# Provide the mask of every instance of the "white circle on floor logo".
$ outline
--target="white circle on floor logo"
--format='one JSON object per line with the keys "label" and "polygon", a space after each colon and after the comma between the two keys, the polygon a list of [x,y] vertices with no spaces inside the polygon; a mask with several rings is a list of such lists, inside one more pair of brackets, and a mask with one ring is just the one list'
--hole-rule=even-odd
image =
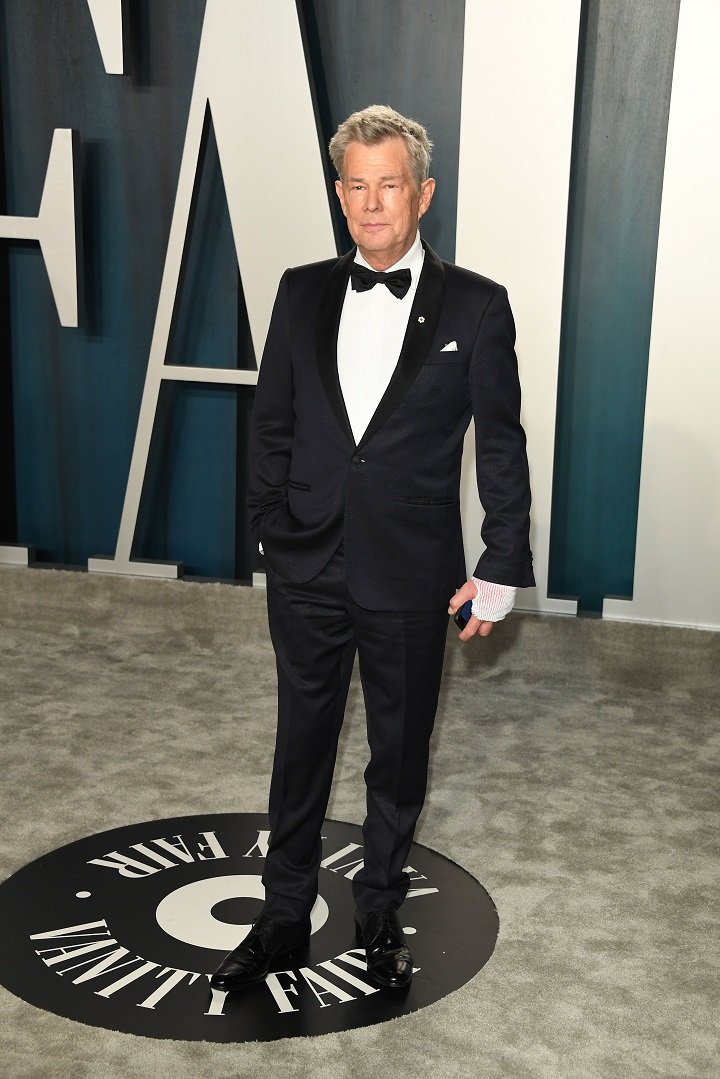
{"label": "white circle on floor logo", "polygon": [[[208,878],[185,885],[168,894],[160,903],[156,911],[156,919],[161,929],[178,940],[202,948],[230,952],[249,931],[252,923],[237,924],[219,919],[212,911],[216,904],[232,899],[255,899],[262,903],[265,895],[261,875],[237,875]],[[319,896],[311,915],[311,934],[316,932],[326,923],[329,912],[327,903]]]}
{"label": "white circle on floor logo", "polygon": [[225,993],[209,989],[210,976],[223,957],[244,938],[263,903],[262,869],[269,842],[267,819],[258,814],[220,814],[152,821],[98,833],[48,853],[0,884],[0,984],[32,1005],[89,1024],[148,1037],[233,1042],[322,1034],[377,1023],[423,1008],[467,983],[491,957],[499,922],[493,901],[475,878],[450,860],[420,844],[413,844],[408,865],[409,891],[400,915],[414,956],[415,974],[409,990],[379,989],[368,979],[364,951],[355,944],[352,881],[363,863],[362,832],[358,826],[336,821],[325,821],[318,898],[312,914],[312,936],[306,948],[277,959],[265,980],[241,992]]}

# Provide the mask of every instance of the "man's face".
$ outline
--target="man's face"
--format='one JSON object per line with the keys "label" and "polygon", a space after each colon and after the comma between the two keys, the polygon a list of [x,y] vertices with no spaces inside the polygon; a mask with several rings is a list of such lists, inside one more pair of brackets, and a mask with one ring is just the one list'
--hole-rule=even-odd
{"label": "man's face", "polygon": [[342,180],[336,181],[336,190],[352,237],[366,261],[377,270],[385,270],[399,260],[413,245],[419,219],[429,207],[436,182],[427,178],[418,189],[412,173],[406,144],[401,137],[394,137],[370,146],[357,142],[350,143],[345,154]]}

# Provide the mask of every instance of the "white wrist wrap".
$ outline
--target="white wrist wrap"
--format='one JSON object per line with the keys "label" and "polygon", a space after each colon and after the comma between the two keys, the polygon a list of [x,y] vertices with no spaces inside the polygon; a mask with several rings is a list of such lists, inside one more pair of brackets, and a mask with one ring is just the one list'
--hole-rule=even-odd
{"label": "white wrist wrap", "polygon": [[516,587],[484,581],[473,577],[472,580],[477,589],[477,594],[472,603],[472,614],[481,621],[497,622],[503,619],[513,610],[516,594]]}

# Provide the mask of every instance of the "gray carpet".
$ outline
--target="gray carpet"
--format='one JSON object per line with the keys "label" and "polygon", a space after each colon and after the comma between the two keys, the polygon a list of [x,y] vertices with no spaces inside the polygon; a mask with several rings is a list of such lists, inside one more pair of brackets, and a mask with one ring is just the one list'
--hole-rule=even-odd
{"label": "gray carpet", "polygon": [[[465,987],[421,1012],[377,1026],[309,1039],[237,1045],[157,1041],[87,1026],[41,1011],[0,989],[0,1074],[6,1077],[170,1077],[318,1077],[541,1077],[714,1076],[719,1074],[718,801],[720,634],[516,613],[486,641],[463,647],[450,634],[445,682],[434,745],[432,784],[417,839],[463,865],[486,886],[499,908],[501,927],[497,949],[487,966]],[[63,571],[0,568],[0,717],[4,758],[0,787],[3,824],[0,869],[3,878],[42,853],[94,832],[150,818],[207,812],[264,812],[273,741],[274,663],[265,628],[263,592],[223,585],[102,578]],[[360,696],[353,688],[328,816],[359,823],[363,813],[362,771],[366,756]]]}

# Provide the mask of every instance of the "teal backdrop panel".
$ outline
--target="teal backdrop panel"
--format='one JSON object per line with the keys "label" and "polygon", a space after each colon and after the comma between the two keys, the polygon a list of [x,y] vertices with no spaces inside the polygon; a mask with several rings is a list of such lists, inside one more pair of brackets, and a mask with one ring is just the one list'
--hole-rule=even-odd
{"label": "teal backdrop panel", "polygon": [[582,17],[561,342],[549,573],[549,594],[579,598],[579,613],[600,614],[604,596],[632,596],[647,369],[663,172],[679,0],[585,0]]}
{"label": "teal backdrop panel", "polygon": [[[79,329],[60,328],[38,246],[10,246],[10,323],[18,542],[37,544],[40,561],[84,565],[89,556],[114,550],[147,364],[204,11],[204,0],[182,0],[182,5],[129,4],[128,75],[106,75],[86,3],[73,0],[6,0],[2,8],[0,67],[7,213],[37,215],[53,128],[70,126],[80,132],[82,160],[80,178],[85,290]],[[201,496],[206,530],[201,555],[193,542],[189,571],[234,576],[235,532],[221,529],[236,498],[235,417],[225,409],[208,424],[175,421],[174,436],[164,441],[192,460],[220,462],[203,476],[185,468],[183,490],[172,484],[172,461],[165,460],[160,483],[174,514],[156,513],[147,543],[157,552],[184,546],[181,532],[197,533],[197,503]],[[238,339],[235,309],[224,292],[189,307],[184,329],[194,348],[217,362],[218,354],[233,355]],[[201,252],[209,278],[238,293],[237,268],[229,230],[219,215],[211,249]],[[198,407],[204,414],[205,400],[190,387],[184,415],[191,418]]]}
{"label": "teal backdrop panel", "polygon": [[[253,569],[253,554],[242,540],[247,532],[243,478],[247,458],[236,452],[248,422],[246,402],[253,389],[215,386],[204,383],[165,382],[161,389],[133,549],[136,557],[184,563],[186,576],[196,575],[250,581]],[[182,366],[255,369],[256,363],[238,269],[227,202],[212,121],[208,110],[194,192],[193,211],[187,237],[166,362]]]}

